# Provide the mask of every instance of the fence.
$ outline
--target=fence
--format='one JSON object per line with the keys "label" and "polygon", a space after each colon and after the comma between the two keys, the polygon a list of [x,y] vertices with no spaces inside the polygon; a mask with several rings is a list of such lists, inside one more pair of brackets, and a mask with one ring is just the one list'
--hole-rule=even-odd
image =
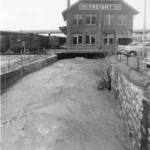
{"label": "fence", "polygon": [[149,79],[150,77],[150,75],[146,72],[150,71],[150,69],[147,68],[145,63],[142,62],[145,61],[141,58],[136,56],[130,56],[126,54],[122,53],[117,53],[116,55],[116,59],[122,62],[131,68],[140,73],[148,77]]}
{"label": "fence", "polygon": [[18,67],[26,64],[29,63],[36,61],[36,60],[48,57],[48,55],[43,54],[37,55],[33,55],[27,54],[29,55],[14,55],[16,56],[12,55],[5,55],[1,56],[1,73],[7,72],[8,71],[13,70]]}

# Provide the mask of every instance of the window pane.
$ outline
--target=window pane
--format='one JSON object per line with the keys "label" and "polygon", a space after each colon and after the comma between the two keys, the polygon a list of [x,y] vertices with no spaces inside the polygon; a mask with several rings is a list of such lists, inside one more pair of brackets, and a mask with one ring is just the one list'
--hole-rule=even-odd
{"label": "window pane", "polygon": [[82,35],[78,35],[78,44],[82,44]]}
{"label": "window pane", "polygon": [[90,15],[88,13],[86,16],[86,24],[90,24]]}
{"label": "window pane", "polygon": [[73,25],[77,25],[77,19],[78,17],[77,16],[79,15],[75,14],[73,16]]}
{"label": "window pane", "polygon": [[73,25],[77,25],[77,20],[73,19]]}
{"label": "window pane", "polygon": [[128,19],[127,15],[123,15],[123,24],[126,25],[128,24]]}
{"label": "window pane", "polygon": [[95,44],[95,34],[91,34],[91,44]]}
{"label": "window pane", "polygon": [[108,26],[109,24],[109,15],[108,14],[104,14],[104,25]]}
{"label": "window pane", "polygon": [[91,18],[91,24],[94,25],[96,24],[96,15],[92,15]]}
{"label": "window pane", "polygon": [[83,19],[83,15],[81,14],[79,14],[78,17],[81,21]]}
{"label": "window pane", "polygon": [[114,15],[110,15],[110,25],[113,25],[114,24],[115,16]]}
{"label": "window pane", "polygon": [[90,44],[90,35],[88,34],[86,34],[86,44]]}
{"label": "window pane", "polygon": [[73,35],[73,44],[77,44],[77,35]]}
{"label": "window pane", "polygon": [[82,25],[83,16],[84,15],[80,14],[78,16],[78,25]]}
{"label": "window pane", "polygon": [[107,44],[108,42],[108,38],[104,38],[104,44]]}
{"label": "window pane", "polygon": [[80,19],[78,23],[80,24],[78,25],[82,25],[82,20]]}
{"label": "window pane", "polygon": [[117,18],[117,23],[121,25],[122,23],[122,15],[118,15]]}

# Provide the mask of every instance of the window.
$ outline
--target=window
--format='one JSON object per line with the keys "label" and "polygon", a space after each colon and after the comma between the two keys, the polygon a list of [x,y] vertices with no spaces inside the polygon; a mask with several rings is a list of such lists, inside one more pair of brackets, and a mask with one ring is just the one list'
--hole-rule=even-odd
{"label": "window", "polygon": [[90,44],[90,34],[86,34],[86,44]]}
{"label": "window", "polygon": [[115,16],[111,14],[109,16],[109,25],[113,25],[114,21],[115,21]]}
{"label": "window", "polygon": [[73,44],[77,44],[77,34],[74,34],[73,37]]}
{"label": "window", "polygon": [[95,33],[87,33],[86,36],[86,44],[95,44]]}
{"label": "window", "polygon": [[83,38],[82,34],[73,34],[73,44],[78,45],[78,44],[82,44],[82,36]]}
{"label": "window", "polygon": [[93,34],[95,33],[91,34],[91,44],[95,44],[95,34]]}
{"label": "window", "polygon": [[108,44],[107,45],[115,43],[114,42],[114,34],[104,34],[104,44]]}
{"label": "window", "polygon": [[110,14],[104,14],[104,25],[105,25],[109,26],[113,24],[114,20],[114,15]]}
{"label": "window", "polygon": [[82,25],[83,15],[81,14],[74,14],[73,17],[73,25]]}
{"label": "window", "polygon": [[95,25],[96,23],[96,15],[95,14],[91,14],[91,25]]}
{"label": "window", "polygon": [[82,44],[82,35],[80,33],[78,36],[78,44]]}
{"label": "window", "polygon": [[78,16],[78,25],[82,25],[83,16],[84,15],[80,14]]}
{"label": "window", "polygon": [[95,25],[96,23],[96,14],[87,14],[86,17],[86,24],[89,25]]}
{"label": "window", "polygon": [[74,14],[73,17],[73,25],[79,25],[77,23],[78,15],[79,14]]}
{"label": "window", "polygon": [[118,15],[117,19],[118,25],[127,25],[128,23],[128,16],[126,15]]}
{"label": "window", "polygon": [[117,18],[118,25],[121,25],[122,23],[122,15],[118,15]]}
{"label": "window", "polygon": [[104,25],[109,25],[109,15],[108,14],[104,14]]}

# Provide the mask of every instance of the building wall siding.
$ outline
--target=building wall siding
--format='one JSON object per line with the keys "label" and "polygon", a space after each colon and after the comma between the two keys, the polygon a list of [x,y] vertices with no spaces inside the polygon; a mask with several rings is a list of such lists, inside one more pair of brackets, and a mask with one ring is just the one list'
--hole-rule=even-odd
{"label": "building wall siding", "polygon": [[[67,14],[67,46],[70,47],[76,47],[76,46],[72,44],[72,34],[75,33],[83,33],[83,44],[81,45],[85,46],[85,33],[88,32],[95,32],[96,34],[96,43],[95,43],[98,48],[99,44],[99,19],[101,15],[101,36],[100,37],[102,41],[104,37],[102,33],[105,31],[110,31],[114,32],[118,30],[123,31],[123,30],[127,30],[131,32],[132,34],[133,28],[133,14],[131,10],[127,6],[122,4],[122,10],[118,10],[114,11],[106,10],[101,11],[101,13],[100,15],[100,11],[96,10],[88,11],[90,10],[79,10],[79,4],[78,4],[71,8]],[[95,13],[96,15],[96,25],[94,26],[90,26],[86,25],[86,14],[88,14],[89,13]],[[76,26],[72,24],[72,18],[73,14],[83,14],[83,21],[81,26]],[[117,22],[117,15],[119,15],[120,14],[126,14],[128,17],[128,24],[126,25],[118,25]],[[113,14],[114,16],[114,18],[113,25],[109,26],[104,26],[104,14]],[[93,0],[86,2],[84,1],[80,3],[100,3],[97,1],[91,1]],[[108,2],[104,2],[104,4],[117,4],[121,2],[110,2],[106,1]]]}

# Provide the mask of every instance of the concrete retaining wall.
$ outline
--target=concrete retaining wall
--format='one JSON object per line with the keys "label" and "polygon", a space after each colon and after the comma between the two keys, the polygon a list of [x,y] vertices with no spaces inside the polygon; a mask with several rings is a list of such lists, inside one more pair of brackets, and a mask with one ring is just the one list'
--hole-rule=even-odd
{"label": "concrete retaining wall", "polygon": [[38,60],[29,64],[24,65],[17,69],[16,70],[1,74],[1,91],[2,93],[9,87],[13,84],[19,79],[25,75],[29,73],[33,72],[40,69],[53,63],[57,61],[57,56],[50,56],[50,57],[43,59]]}
{"label": "concrete retaining wall", "polygon": [[150,89],[148,85],[142,86],[138,86],[126,77],[126,75],[112,65],[112,69],[111,73],[112,79],[112,85],[114,92],[115,95],[117,99],[117,103],[120,111],[121,116],[123,116],[127,129],[128,135],[129,135],[131,139],[132,145],[134,148],[134,150],[150,150],[150,97]]}

